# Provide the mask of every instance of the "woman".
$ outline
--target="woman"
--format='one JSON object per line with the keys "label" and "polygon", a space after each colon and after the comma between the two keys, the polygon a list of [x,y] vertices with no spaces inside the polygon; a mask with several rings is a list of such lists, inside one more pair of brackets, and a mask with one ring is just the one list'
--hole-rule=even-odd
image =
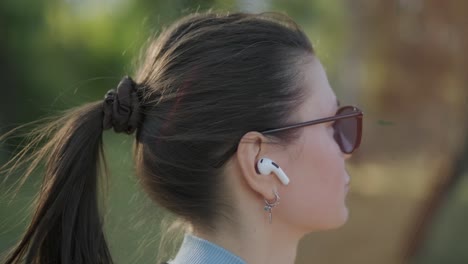
{"label": "woman", "polygon": [[338,100],[329,84],[324,70],[304,32],[286,16],[273,13],[253,14],[239,13],[225,14],[205,13],[185,16],[162,33],[149,48],[135,79],[124,77],[115,90],[110,90],[102,100],[74,109],[38,133],[56,131],[49,142],[36,153],[37,160],[47,156],[45,180],[34,217],[23,238],[9,256],[6,263],[19,263],[22,259],[29,263],[112,263],[98,211],[97,188],[99,161],[102,154],[102,132],[107,129],[136,135],[134,154],[137,175],[144,189],[155,202],[190,224],[192,232],[186,234],[179,250],[169,264],[200,263],[243,263],[256,264],[293,263],[300,238],[310,232],[341,227],[349,217],[345,201],[349,181],[344,162],[360,144],[362,113],[357,107],[348,106],[339,108]]}

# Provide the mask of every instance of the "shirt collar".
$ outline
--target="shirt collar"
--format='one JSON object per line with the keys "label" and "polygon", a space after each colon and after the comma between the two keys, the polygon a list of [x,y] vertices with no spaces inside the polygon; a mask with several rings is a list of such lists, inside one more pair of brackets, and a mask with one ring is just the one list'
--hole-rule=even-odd
{"label": "shirt collar", "polygon": [[180,248],[175,258],[167,263],[172,264],[217,264],[221,263],[226,264],[246,264],[246,262],[242,259],[236,255],[220,246],[201,238],[191,234],[186,233],[184,236],[184,239]]}

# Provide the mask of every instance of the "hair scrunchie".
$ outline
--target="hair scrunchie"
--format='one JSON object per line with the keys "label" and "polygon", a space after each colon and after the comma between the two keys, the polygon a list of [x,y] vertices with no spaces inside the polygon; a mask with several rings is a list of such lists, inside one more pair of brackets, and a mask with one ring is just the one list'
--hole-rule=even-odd
{"label": "hair scrunchie", "polygon": [[136,129],[141,119],[140,107],[140,103],[136,88],[136,83],[129,76],[125,76],[118,85],[116,90],[112,89],[107,92],[104,98],[103,107],[104,116],[103,121],[103,129],[106,130],[113,127],[115,132],[119,133],[124,132],[131,135]]}

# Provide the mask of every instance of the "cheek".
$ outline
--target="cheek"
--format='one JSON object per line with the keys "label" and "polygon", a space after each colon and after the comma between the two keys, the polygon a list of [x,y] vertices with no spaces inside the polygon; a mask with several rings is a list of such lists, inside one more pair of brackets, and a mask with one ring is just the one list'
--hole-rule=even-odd
{"label": "cheek", "polygon": [[336,221],[336,218],[340,215],[344,205],[344,195],[345,175],[344,167],[335,143],[325,134],[315,136],[315,140],[306,140],[302,141],[302,150],[289,162],[292,166],[288,167],[288,173],[290,173],[291,182],[288,186],[284,186],[280,191],[284,193],[283,204],[286,204],[283,209],[286,217],[296,225],[317,225],[324,226]]}

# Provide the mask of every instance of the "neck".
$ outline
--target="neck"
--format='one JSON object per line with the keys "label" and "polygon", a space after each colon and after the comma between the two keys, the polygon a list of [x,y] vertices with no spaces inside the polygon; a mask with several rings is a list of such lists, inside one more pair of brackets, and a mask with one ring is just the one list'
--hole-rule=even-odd
{"label": "neck", "polygon": [[298,232],[292,232],[291,228],[281,223],[280,219],[275,219],[274,214],[272,223],[268,224],[267,213],[263,211],[263,205],[259,204],[256,208],[252,208],[252,212],[244,212],[240,219],[245,219],[240,223],[227,223],[217,228],[215,233],[205,232],[195,229],[193,234],[216,244],[228,250],[243,259],[249,264],[293,264],[295,261],[296,253],[299,241],[302,235]]}

